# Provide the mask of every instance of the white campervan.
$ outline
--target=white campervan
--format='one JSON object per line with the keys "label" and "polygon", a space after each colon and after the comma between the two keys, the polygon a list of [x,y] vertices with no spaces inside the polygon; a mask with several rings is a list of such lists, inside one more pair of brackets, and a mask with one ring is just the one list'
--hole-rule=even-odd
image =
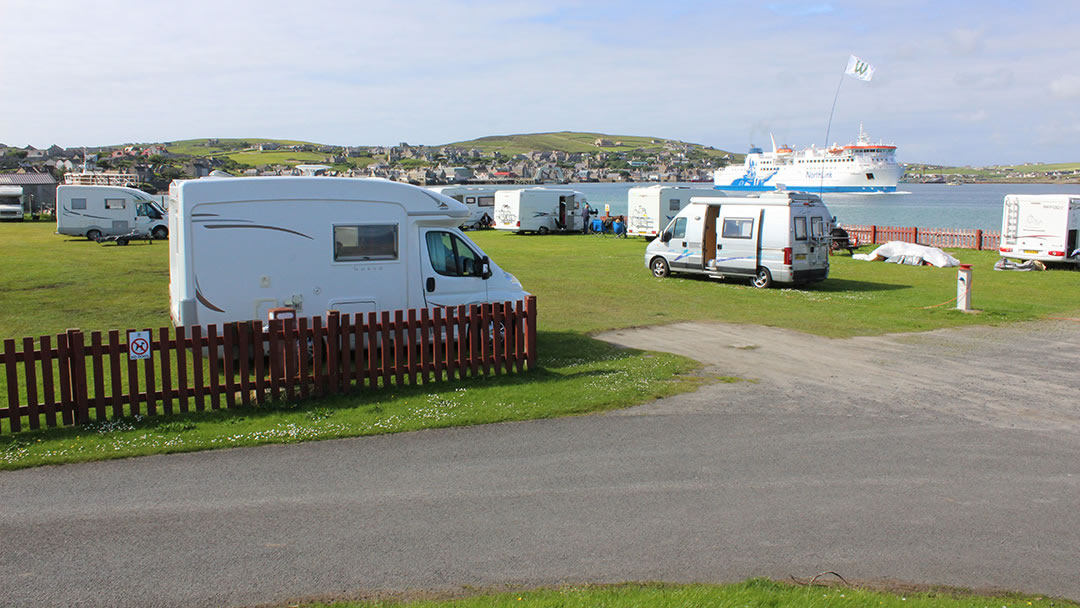
{"label": "white campervan", "polygon": [[472,229],[490,226],[494,221],[494,204],[496,189],[492,188],[467,186],[438,186],[429,189],[463,203],[469,210],[469,217],[460,225],[464,229]]}
{"label": "white campervan", "polygon": [[7,220],[24,220],[24,213],[23,190],[21,186],[4,185],[0,185],[0,219]]}
{"label": "white campervan", "polygon": [[535,232],[541,234],[557,231],[581,231],[585,228],[582,214],[583,204],[587,201],[583,194],[574,190],[541,188],[537,187],[517,190],[498,190],[495,196],[495,228],[519,232]]}
{"label": "white campervan", "polygon": [[516,278],[498,267],[458,227],[468,212],[460,202],[419,187],[378,179],[286,177],[226,178],[211,177],[172,183],[170,190],[170,312],[176,325],[212,324],[248,320],[266,320],[271,308],[292,307],[305,316],[320,316],[333,309],[348,314],[519,300],[527,295]]}
{"label": "white campervan", "polygon": [[665,277],[674,272],[703,274],[717,278],[732,277],[749,277],[755,287],[766,288],[774,282],[793,283],[824,280],[828,277],[831,215],[819,197],[812,194],[793,192],[765,193],[757,197],[696,197],[669,223],[660,236],[648,245],[644,263],[656,277]]}
{"label": "white campervan", "polygon": [[1049,262],[1063,262],[1080,264],[1078,233],[1080,229],[1080,194],[1024,195],[1012,194],[1004,198],[1003,221],[999,251],[1002,257]]}
{"label": "white campervan", "polygon": [[165,238],[169,235],[168,221],[164,211],[158,204],[153,196],[137,189],[117,186],[83,185],[62,185],[57,187],[57,233],[72,236],[84,236],[93,241],[103,236],[124,235],[133,232],[152,235],[156,238]]}
{"label": "white campervan", "polygon": [[627,235],[632,236],[642,236],[648,239],[656,238],[662,229],[675,217],[682,208],[689,204],[692,197],[710,196],[725,196],[722,192],[709,188],[693,188],[681,186],[650,185],[652,186],[636,187],[628,189],[627,212]]}

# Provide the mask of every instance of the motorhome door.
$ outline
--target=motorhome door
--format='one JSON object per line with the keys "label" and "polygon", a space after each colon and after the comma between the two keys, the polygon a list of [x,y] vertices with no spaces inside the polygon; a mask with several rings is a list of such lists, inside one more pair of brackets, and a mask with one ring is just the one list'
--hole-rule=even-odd
{"label": "motorhome door", "polygon": [[455,231],[439,228],[421,229],[421,249],[423,289],[427,305],[445,307],[487,302],[487,283],[483,275],[482,256],[471,247],[468,241]]}
{"label": "motorhome door", "polygon": [[741,275],[752,275],[757,271],[760,242],[759,234],[764,213],[763,209],[752,207],[724,206],[721,215],[716,224],[717,245],[713,269],[717,272]]}
{"label": "motorhome door", "polygon": [[147,202],[142,202],[126,201],[127,204],[136,204],[135,231],[145,234],[150,232],[150,227],[153,223],[162,219],[162,215],[155,206]]}
{"label": "motorhome door", "polygon": [[702,245],[703,235],[703,212],[697,210],[696,212],[678,216],[669,226],[667,230],[671,232],[671,239],[666,243],[672,255],[669,259],[669,264],[672,269],[679,270],[691,270],[701,272],[703,265]]}

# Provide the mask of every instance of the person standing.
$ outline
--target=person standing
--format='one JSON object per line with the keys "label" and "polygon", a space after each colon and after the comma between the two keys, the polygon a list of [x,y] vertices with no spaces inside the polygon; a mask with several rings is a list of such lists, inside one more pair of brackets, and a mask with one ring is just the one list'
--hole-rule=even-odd
{"label": "person standing", "polygon": [[591,217],[592,213],[589,205],[586,201],[583,205],[582,211],[583,223],[584,221],[583,231],[586,235],[590,232],[591,228]]}

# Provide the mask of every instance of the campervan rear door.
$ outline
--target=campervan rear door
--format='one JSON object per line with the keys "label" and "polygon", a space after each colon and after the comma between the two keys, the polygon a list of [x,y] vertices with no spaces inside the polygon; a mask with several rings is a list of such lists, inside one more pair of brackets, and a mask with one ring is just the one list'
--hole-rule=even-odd
{"label": "campervan rear door", "polygon": [[481,274],[483,256],[473,243],[457,230],[440,227],[420,228],[420,254],[425,301],[428,307],[449,307],[487,302],[487,282]]}

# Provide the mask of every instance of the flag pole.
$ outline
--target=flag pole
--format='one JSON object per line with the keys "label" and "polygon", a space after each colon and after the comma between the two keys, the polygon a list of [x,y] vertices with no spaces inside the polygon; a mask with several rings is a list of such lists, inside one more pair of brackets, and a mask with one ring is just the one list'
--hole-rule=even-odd
{"label": "flag pole", "polygon": [[[831,131],[831,124],[839,93],[846,74],[846,69],[841,75],[836,91],[830,112],[824,146],[824,150],[827,152],[829,145],[828,141]],[[823,193],[824,168],[822,166],[819,183],[819,198]]]}

